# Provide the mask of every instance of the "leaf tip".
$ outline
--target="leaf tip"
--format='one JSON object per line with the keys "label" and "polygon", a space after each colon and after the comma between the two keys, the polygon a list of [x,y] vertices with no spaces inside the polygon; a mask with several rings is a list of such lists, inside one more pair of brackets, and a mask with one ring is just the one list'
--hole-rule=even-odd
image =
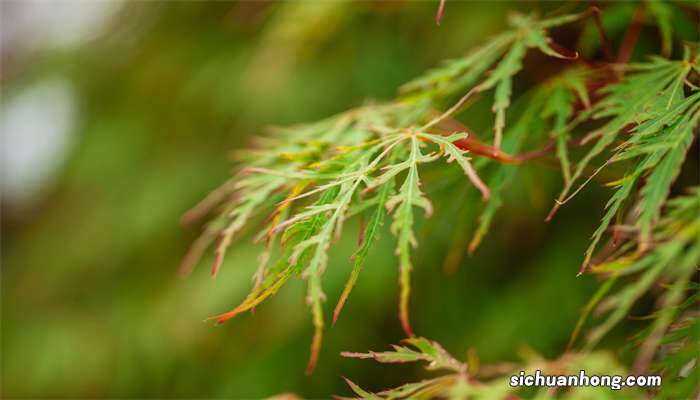
{"label": "leaf tip", "polygon": [[212,277],[216,277],[223,261],[224,254],[221,252],[217,252],[217,253],[214,264],[212,268],[211,275]]}
{"label": "leaf tip", "polygon": [[307,375],[311,375],[315,369],[317,364],[321,348],[322,340],[322,327],[317,326],[314,331],[314,335],[312,340],[310,356],[306,367],[305,374]]}
{"label": "leaf tip", "polygon": [[445,2],[447,0],[440,0],[439,7],[438,5],[438,10],[436,16],[436,23],[439,27],[440,26],[443,15],[444,8]]}

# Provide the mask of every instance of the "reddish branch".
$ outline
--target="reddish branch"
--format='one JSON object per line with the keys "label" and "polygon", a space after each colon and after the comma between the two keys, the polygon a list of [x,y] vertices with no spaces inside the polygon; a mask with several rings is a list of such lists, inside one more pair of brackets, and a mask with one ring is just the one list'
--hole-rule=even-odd
{"label": "reddish branch", "polygon": [[601,43],[601,46],[605,55],[607,61],[613,61],[613,53],[611,45],[609,40],[604,29],[600,15],[600,10],[597,5],[598,1],[593,1],[592,14],[593,12],[593,19],[597,29]]}
{"label": "reddish branch", "polygon": [[644,7],[638,7],[634,14],[618,51],[616,62],[620,64],[624,64],[628,62],[631,56],[642,28],[643,27],[644,11]]}
{"label": "reddish branch", "polygon": [[549,142],[539,149],[524,153],[515,155],[511,155],[504,153],[497,149],[491,146],[471,137],[466,137],[455,142],[455,145],[461,149],[477,155],[484,156],[506,164],[518,164],[525,161],[543,156],[551,152],[554,148],[554,142]]}
{"label": "reddish branch", "polygon": [[[533,159],[539,158],[549,154],[555,149],[556,145],[555,140],[551,139],[538,149],[518,154],[513,155],[505,153],[494,147],[479,140],[478,135],[474,134],[473,131],[456,120],[451,118],[446,118],[438,123],[438,127],[446,133],[461,132],[467,132],[468,136],[454,142],[457,147],[473,154],[489,158],[505,164],[518,164]],[[570,147],[575,147],[581,145],[581,138],[573,138],[566,144]]]}

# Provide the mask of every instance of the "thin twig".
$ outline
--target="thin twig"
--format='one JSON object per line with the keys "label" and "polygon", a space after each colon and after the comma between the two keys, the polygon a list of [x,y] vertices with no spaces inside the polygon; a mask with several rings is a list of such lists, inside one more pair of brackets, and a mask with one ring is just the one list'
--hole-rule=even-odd
{"label": "thin twig", "polygon": [[459,99],[460,100],[442,114],[435,118],[419,129],[421,131],[425,131],[439,123],[444,119],[448,117],[458,110],[473,94],[481,90],[481,85],[476,85],[463,96]]}
{"label": "thin twig", "polygon": [[614,58],[612,48],[609,40],[607,36],[603,25],[600,16],[601,11],[597,4],[599,2],[594,0],[592,8],[593,19],[598,32],[604,54],[607,61],[612,61]]}
{"label": "thin twig", "polygon": [[630,59],[643,25],[644,12],[644,8],[638,7],[633,15],[628,28],[623,39],[617,54],[616,63],[621,64],[626,64]]}

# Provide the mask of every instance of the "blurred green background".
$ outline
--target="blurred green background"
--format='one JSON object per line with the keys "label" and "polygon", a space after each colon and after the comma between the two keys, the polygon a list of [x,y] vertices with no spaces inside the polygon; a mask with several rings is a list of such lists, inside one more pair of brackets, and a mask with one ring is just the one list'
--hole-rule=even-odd
{"label": "blurred green background", "polygon": [[[211,253],[189,278],[177,277],[176,268],[201,226],[181,227],[177,219],[230,174],[229,150],[240,148],[269,124],[288,124],[321,118],[373,99],[391,99],[401,84],[445,58],[459,56],[491,34],[505,28],[508,10],[520,9],[550,13],[562,5],[550,2],[448,2],[441,27],[434,23],[437,2],[158,2],[2,1],[2,136],[3,140],[2,233],[2,397],[258,398],[289,391],[308,398],[349,393],[341,374],[373,390],[423,376],[418,366],[380,367],[371,362],[340,358],[339,351],[381,350],[403,338],[396,316],[398,289],[392,237],[386,233],[373,251],[337,326],[327,329],[319,366],[312,376],[303,375],[312,331],[300,281],[289,283],[275,298],[248,314],[216,328],[202,319],[232,308],[249,291],[259,249],[247,236],[231,249],[216,280],[210,277]],[[482,246],[473,257],[462,256],[481,203],[460,184],[426,186],[438,198],[435,215],[423,225],[416,259],[412,312],[415,332],[438,341],[461,359],[473,347],[483,363],[516,359],[518,350],[526,345],[549,357],[561,353],[582,306],[597,284],[593,278],[574,278],[604,200],[604,191],[593,188],[548,225],[542,222],[562,181],[555,169],[527,167]],[[336,249],[325,278],[328,315],[346,279],[357,227],[352,226]],[[528,65],[519,85],[528,86],[538,79],[537,66]],[[457,248],[454,268],[443,269],[446,254]],[[455,234],[455,215],[461,230]]]}

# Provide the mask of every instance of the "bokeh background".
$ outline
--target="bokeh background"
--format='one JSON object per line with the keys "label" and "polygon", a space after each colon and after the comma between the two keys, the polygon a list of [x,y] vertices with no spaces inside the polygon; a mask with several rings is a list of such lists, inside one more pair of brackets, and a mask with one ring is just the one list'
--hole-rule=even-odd
{"label": "bokeh background", "polygon": [[[426,375],[415,365],[380,367],[369,361],[342,359],[339,351],[381,350],[403,338],[396,316],[398,289],[392,237],[386,233],[374,248],[356,288],[335,327],[327,329],[319,366],[312,376],[303,375],[312,330],[300,280],[290,283],[274,298],[250,313],[216,328],[202,319],[232,308],[249,291],[259,249],[247,236],[230,250],[218,278],[210,278],[211,253],[187,279],[176,276],[178,264],[202,226],[181,227],[179,217],[230,174],[229,151],[244,146],[267,125],[283,125],[322,118],[364,102],[393,98],[398,86],[443,59],[462,55],[472,46],[505,27],[507,12],[518,9],[546,14],[566,5],[550,2],[448,2],[441,27],[434,23],[437,1],[198,2],[36,1],[1,1],[2,256],[2,397],[260,398],[288,391],[311,398],[349,393],[341,374],[374,390]],[[526,347],[551,358],[563,350],[582,306],[595,288],[594,278],[575,278],[588,237],[594,228],[607,193],[595,185],[548,224],[542,222],[562,181],[555,168],[525,167],[483,245],[472,258],[463,253],[481,203],[460,184],[425,186],[430,194],[442,198],[433,217],[422,225],[412,300],[413,325],[417,333],[437,340],[460,359],[473,349],[483,363],[515,359]],[[352,226],[334,251],[324,282],[331,309],[349,272],[357,226]],[[524,88],[543,78],[535,60],[529,60],[517,84]],[[563,43],[574,45],[572,33],[562,31]]]}

